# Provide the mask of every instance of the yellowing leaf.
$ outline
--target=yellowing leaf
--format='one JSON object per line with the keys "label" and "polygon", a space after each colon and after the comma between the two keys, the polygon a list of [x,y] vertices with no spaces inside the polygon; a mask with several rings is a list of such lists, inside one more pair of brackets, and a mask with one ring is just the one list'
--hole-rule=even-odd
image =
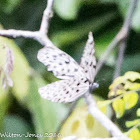
{"label": "yellowing leaf", "polygon": [[111,104],[112,101],[111,100],[108,100],[104,101],[99,101],[97,102],[97,106],[100,108],[105,107],[110,104]]}
{"label": "yellowing leaf", "polygon": [[126,73],[125,73],[124,77],[126,78],[124,79],[130,79],[128,80],[135,81],[136,79],[140,79],[140,74],[137,72],[130,71]]}
{"label": "yellowing leaf", "polygon": [[130,132],[129,137],[133,140],[140,140],[140,133],[137,127],[136,129],[134,129]]}
{"label": "yellowing leaf", "polygon": [[125,109],[129,109],[136,105],[137,102],[139,97],[137,93],[136,92],[132,92],[132,93],[125,94],[123,97],[123,99],[125,103]]}
{"label": "yellowing leaf", "polygon": [[140,117],[140,108],[138,108],[136,113],[138,117],[139,115]]}
{"label": "yellowing leaf", "polygon": [[131,121],[126,121],[125,125],[127,126],[125,127],[131,127],[138,124],[140,121],[138,118],[137,120]]}
{"label": "yellowing leaf", "polygon": [[[96,137],[103,137],[101,138],[108,137],[109,135],[109,134],[103,126],[102,128],[102,125],[91,116],[88,112],[86,106],[81,106],[77,107],[67,120],[60,131],[61,135],[62,136],[58,138],[58,140],[62,139],[62,137],[70,136],[71,135],[75,135],[80,138],[81,137],[91,138]],[[102,107],[103,111],[104,113],[104,110]]]}
{"label": "yellowing leaf", "polygon": [[112,104],[112,106],[116,114],[117,119],[118,118],[122,117],[123,113],[124,115],[125,108],[125,104],[123,100],[122,99],[119,99],[115,100]]}

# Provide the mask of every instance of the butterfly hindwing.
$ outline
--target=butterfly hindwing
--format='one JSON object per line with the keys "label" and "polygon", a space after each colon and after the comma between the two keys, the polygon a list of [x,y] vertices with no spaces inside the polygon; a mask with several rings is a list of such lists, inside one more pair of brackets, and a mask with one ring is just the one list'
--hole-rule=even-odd
{"label": "butterfly hindwing", "polygon": [[94,42],[93,37],[91,31],[89,34],[89,37],[84,50],[83,56],[82,56],[80,65],[84,70],[86,77],[91,81],[89,82],[93,83],[95,75],[96,69],[96,59],[94,53],[95,53],[94,46]]}
{"label": "butterfly hindwing", "polygon": [[37,56],[38,60],[48,67],[48,71],[53,71],[53,73],[57,78],[62,79],[69,79],[71,77],[78,76],[82,76],[82,77],[84,76],[84,72],[83,70],[75,60],[70,56],[64,52],[58,49],[59,48],[51,47],[45,47],[40,50],[39,51]]}
{"label": "butterfly hindwing", "polygon": [[63,80],[57,81],[53,83],[52,83],[40,88],[39,91],[39,92],[41,96],[42,97],[48,100],[51,100],[53,102],[61,102],[65,103],[67,102],[71,102],[75,100],[79,97],[86,93],[88,91],[89,87],[89,81],[85,78],[79,78],[81,79],[74,77],[76,78],[70,78],[67,80]]}

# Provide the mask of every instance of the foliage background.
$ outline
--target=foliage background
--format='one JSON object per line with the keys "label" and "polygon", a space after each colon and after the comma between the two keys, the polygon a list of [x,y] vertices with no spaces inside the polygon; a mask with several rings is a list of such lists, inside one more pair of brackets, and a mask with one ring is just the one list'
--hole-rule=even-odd
{"label": "foliage background", "polygon": [[[51,72],[47,72],[46,69],[36,58],[37,52],[42,46],[34,40],[20,38],[13,41],[0,37],[0,44],[5,43],[13,50],[15,58],[14,70],[12,74],[12,78],[14,82],[14,88],[5,91],[0,88],[0,132],[27,133],[27,132],[36,133],[55,132],[57,128],[67,113],[70,105],[65,105],[56,103],[52,103],[41,99],[37,91],[39,87],[48,83],[55,81],[56,79]],[[87,37],[89,31],[92,31],[94,36],[95,42],[96,57],[99,58],[105,50],[108,45],[117,33],[121,27],[129,4],[128,0],[85,0],[87,1],[79,0],[55,0],[54,7],[54,15],[50,22],[49,35],[50,38],[56,46],[65,51],[80,63],[80,60]],[[38,30],[39,29],[43,11],[46,5],[46,0],[0,0],[0,22],[2,27],[6,29]],[[140,46],[139,48],[140,40],[140,2],[139,0],[133,20],[132,27],[127,44],[127,48],[122,68],[122,74],[128,71],[140,71]],[[117,48],[110,55],[106,63],[97,76],[95,81],[99,83],[100,87],[96,92],[97,95],[107,100],[108,88],[112,81],[117,53]],[[130,120],[135,117],[136,108],[140,105],[139,104],[132,110],[127,112],[122,118],[117,121],[124,131],[125,129],[124,120]],[[74,120],[74,115],[70,117]],[[68,122],[68,126],[73,122]],[[83,130],[79,130],[82,134]]]}

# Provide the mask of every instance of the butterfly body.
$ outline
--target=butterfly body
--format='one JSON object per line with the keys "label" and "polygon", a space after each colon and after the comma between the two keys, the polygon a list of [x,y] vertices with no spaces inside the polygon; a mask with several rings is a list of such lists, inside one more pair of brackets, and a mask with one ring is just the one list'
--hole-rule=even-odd
{"label": "butterfly body", "polygon": [[52,83],[40,88],[39,91],[40,95],[44,98],[50,100],[54,102],[62,102],[66,103],[67,102],[71,102],[77,99],[86,93],[91,91],[94,88],[98,86],[94,83],[95,72],[96,66],[96,60],[94,54],[94,43],[92,35],[90,32],[89,37],[86,46],[84,50],[83,56],[82,56],[80,65],[70,56],[56,47],[49,47],[47,46],[40,50],[39,50],[37,58],[41,62],[48,68],[48,71],[52,71],[55,76],[62,80]]}

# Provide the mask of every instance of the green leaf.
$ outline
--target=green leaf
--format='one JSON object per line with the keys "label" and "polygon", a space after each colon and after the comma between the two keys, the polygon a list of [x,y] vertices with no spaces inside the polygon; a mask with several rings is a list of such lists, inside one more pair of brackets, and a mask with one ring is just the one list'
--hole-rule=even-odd
{"label": "green leaf", "polygon": [[4,1],[2,0],[0,1],[2,6],[3,11],[7,14],[9,14],[23,1],[21,0],[6,0]]}
{"label": "green leaf", "polygon": [[130,132],[129,137],[133,140],[140,140],[140,133],[138,128],[134,129]]}
{"label": "green leaf", "polygon": [[13,51],[14,57],[14,68],[12,74],[11,72],[11,77],[13,81],[13,85],[14,84],[12,89],[13,93],[13,94],[20,102],[24,102],[24,100],[28,92],[29,86],[29,66],[27,61],[23,54],[17,45],[10,39],[8,39],[4,37],[0,37],[0,41],[2,45],[5,45]]}
{"label": "green leaf", "polygon": [[3,121],[4,117],[6,114],[8,110],[9,104],[10,106],[10,101],[11,101],[7,92],[7,90],[3,90],[3,88],[1,91],[1,85],[0,87],[0,132],[2,132],[3,125]]}
{"label": "green leaf", "polygon": [[117,1],[115,0],[98,0],[102,3],[115,3]]}
{"label": "green leaf", "polygon": [[56,12],[62,19],[69,20],[73,20],[78,16],[78,12],[83,2],[82,0],[55,0],[54,3],[54,8]]}
{"label": "green leaf", "polygon": [[124,73],[128,71],[139,71],[140,67],[140,63],[139,62],[140,58],[140,54],[138,53],[131,55],[127,55],[125,59],[124,58],[124,62],[122,66],[122,73]]}
{"label": "green leaf", "polygon": [[125,108],[125,104],[123,100],[121,99],[116,99],[112,104],[112,106],[116,114],[117,119],[118,118],[122,117],[123,113],[124,115]]}
{"label": "green leaf", "polygon": [[[39,93],[38,92],[38,88],[46,84],[43,79],[35,75],[32,79],[30,85],[30,91],[27,100],[28,107],[32,115],[34,124],[35,126],[35,130],[37,134],[43,134],[51,132],[56,132],[56,130],[62,120],[66,114],[67,113],[67,109],[64,104],[54,103],[52,102],[44,99],[40,97]],[[44,139],[42,136],[42,140],[46,140],[45,136]]]}
{"label": "green leaf", "polygon": [[[86,35],[88,35],[89,31],[93,31],[94,32],[98,31],[99,29],[103,27],[108,23],[117,17],[116,12],[111,12],[95,18],[94,19],[89,21],[76,26],[73,28],[62,31],[56,33],[51,36],[51,40],[53,41],[55,45],[60,47],[61,46],[66,45],[70,43],[79,39],[80,39]],[[102,22],[103,21],[105,22]]]}
{"label": "green leaf", "polygon": [[[4,140],[8,140],[12,138],[15,140],[20,140],[18,139],[23,140],[25,140],[25,136],[28,134],[26,133],[34,133],[32,132],[31,131],[29,126],[22,118],[15,116],[11,115],[7,115],[4,119],[4,129],[3,134],[7,133],[7,135],[11,135],[12,136],[12,133],[16,135],[12,137],[6,137],[5,136]],[[31,139],[34,140],[35,138],[30,137],[26,137],[26,138],[27,140]],[[19,134],[21,135],[18,135]]]}
{"label": "green leaf", "polygon": [[[3,124],[3,120],[5,115],[6,115],[10,102],[8,95],[9,96],[8,94],[9,88],[3,89],[2,86],[1,82],[2,78],[1,77],[1,72],[0,75],[0,132],[2,132]],[[1,48],[3,47],[0,42],[0,71],[2,66],[3,68],[3,66],[5,62],[5,60],[3,59],[7,58],[5,56],[5,51]]]}
{"label": "green leaf", "polygon": [[[95,44],[96,56],[99,58],[104,52],[108,46],[108,45],[112,40],[115,36],[119,30],[121,26],[122,25],[118,24],[117,25],[116,24],[114,28],[113,26],[113,30],[108,29],[108,30],[101,35],[99,37],[95,38]],[[107,60],[107,64],[112,66],[116,61],[115,58],[115,53],[116,55],[115,51],[112,51],[112,52]]]}
{"label": "green leaf", "polygon": [[137,93],[136,92],[132,92],[132,93],[125,94],[123,97],[123,99],[125,103],[125,109],[129,109],[136,105],[137,102],[139,97]]}
{"label": "green leaf", "polygon": [[[140,11],[140,1],[138,1],[138,3],[134,13],[132,24],[133,29],[136,31],[140,32],[140,13],[139,15]],[[116,2],[118,2],[118,5],[122,15],[125,17],[129,6],[129,1],[127,0],[122,0],[124,1],[120,0]]]}

